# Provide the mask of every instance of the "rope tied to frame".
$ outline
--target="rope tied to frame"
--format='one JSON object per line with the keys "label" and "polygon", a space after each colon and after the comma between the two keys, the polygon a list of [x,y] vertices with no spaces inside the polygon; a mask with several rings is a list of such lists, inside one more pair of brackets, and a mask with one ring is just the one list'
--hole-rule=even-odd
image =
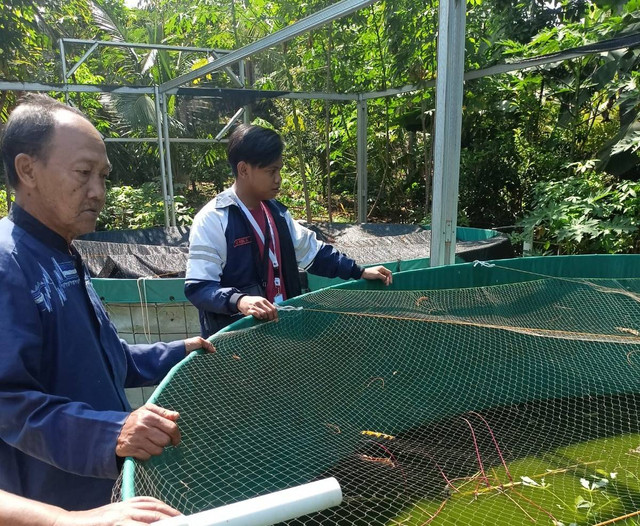
{"label": "rope tied to frame", "polygon": [[489,263],[485,261],[476,260],[473,262],[473,266],[474,268],[478,266],[478,265],[483,267],[490,268],[497,266],[494,264]]}
{"label": "rope tied to frame", "polygon": [[140,277],[136,279],[136,280],[140,301],[140,305],[142,317],[143,331],[144,335],[146,339],[147,343],[151,343],[151,336],[149,316],[149,311],[147,299],[146,288],[146,280],[151,278],[145,277]]}
{"label": "rope tied to frame", "polygon": [[276,309],[279,311],[299,311],[303,310],[303,307],[298,307],[290,305],[276,305]]}

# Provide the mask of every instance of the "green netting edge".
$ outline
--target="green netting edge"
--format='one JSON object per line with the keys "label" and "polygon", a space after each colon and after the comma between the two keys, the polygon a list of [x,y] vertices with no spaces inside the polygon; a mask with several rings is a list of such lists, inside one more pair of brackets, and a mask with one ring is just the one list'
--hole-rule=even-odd
{"label": "green netting edge", "polygon": [[[409,270],[424,269],[430,267],[430,257],[425,257],[406,260],[383,262],[370,265],[365,265],[365,268],[380,265],[382,265],[393,272],[401,272]],[[481,241],[494,238],[502,234],[494,230],[465,227],[457,227],[456,236],[457,241]],[[335,285],[347,282],[339,278],[329,278],[308,274],[308,282],[310,291],[315,291]],[[454,262],[464,264],[465,260],[457,255]],[[421,226],[425,230],[431,231],[431,225]]]}
{"label": "green netting edge", "polygon": [[[96,291],[102,300],[108,303],[141,303],[141,295],[150,303],[183,303],[188,301],[184,295],[184,278],[153,278],[125,279],[93,278],[92,282]],[[501,234],[494,230],[461,227],[457,227],[457,237],[458,241],[477,241],[490,239]],[[393,272],[428,268],[430,259],[426,257],[407,260],[380,263]],[[326,278],[309,274],[309,281],[310,289],[314,291],[345,282],[339,278]],[[456,263],[464,262],[461,258],[456,257]],[[430,230],[431,226],[424,226],[424,230]]]}
{"label": "green netting edge", "polygon": [[[428,257],[401,262],[403,271],[394,277],[394,283],[390,290],[412,290],[417,287],[426,289],[461,288],[518,282],[541,278],[534,276],[528,277],[524,274],[515,272],[507,274],[503,267],[541,273],[546,275],[572,277],[627,277],[640,274],[638,264],[640,255],[593,255],[536,257],[496,260],[490,261],[502,268],[490,269],[483,268],[483,272],[472,272],[473,263],[462,263],[445,267],[428,268]],[[144,288],[147,303],[184,303],[188,301],[184,295],[184,278],[161,278],[140,280],[126,279],[110,279],[94,278],[92,281],[99,296],[107,303],[141,303],[139,288]],[[340,288],[362,290],[376,288],[377,284],[364,281],[349,281],[336,285]],[[384,264],[392,271],[397,271],[397,262]],[[416,270],[411,270],[413,265],[417,266]]]}
{"label": "green netting edge", "polygon": [[[375,266],[382,265],[394,273],[407,271],[425,269],[430,267],[430,258],[418,258],[410,260],[403,260],[399,261],[378,263],[369,265],[363,265],[364,268],[369,268]],[[309,289],[313,292],[336,285],[348,282],[340,278],[329,278],[311,274],[307,274]],[[456,255],[455,263],[463,263],[466,261]]]}
{"label": "green netting edge", "polygon": [[[431,290],[458,289],[517,283],[542,279],[546,277],[585,278],[611,278],[640,277],[640,254],[622,255],[597,255],[546,256],[495,260],[484,262],[496,266],[487,267],[469,263],[404,271],[393,275],[393,285],[386,287],[379,281],[353,280],[326,288],[349,290]],[[245,317],[220,331],[226,332],[248,328],[261,323],[251,317]],[[284,304],[295,304],[297,298],[284,302]],[[319,292],[313,291],[298,298]]]}
{"label": "green netting edge", "polygon": [[[131,457],[126,457],[123,465],[122,480],[121,497],[123,501],[136,496],[135,489],[135,459]],[[203,353],[203,351],[197,351],[191,353],[172,368],[156,388],[148,400],[147,403],[155,403],[165,386],[171,381],[182,365],[194,359],[198,355]]]}

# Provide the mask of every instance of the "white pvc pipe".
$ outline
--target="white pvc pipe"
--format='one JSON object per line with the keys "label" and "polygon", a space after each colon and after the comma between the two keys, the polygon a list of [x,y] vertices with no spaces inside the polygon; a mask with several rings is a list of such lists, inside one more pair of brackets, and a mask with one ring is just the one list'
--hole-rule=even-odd
{"label": "white pvc pipe", "polygon": [[187,516],[175,517],[153,523],[160,526],[268,526],[341,504],[342,500],[342,493],[340,485],[335,478],[328,478],[322,480],[287,489]]}

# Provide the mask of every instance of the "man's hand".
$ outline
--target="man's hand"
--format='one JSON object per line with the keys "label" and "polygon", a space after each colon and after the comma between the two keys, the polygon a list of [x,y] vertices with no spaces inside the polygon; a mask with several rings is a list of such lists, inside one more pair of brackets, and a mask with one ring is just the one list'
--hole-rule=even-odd
{"label": "man's hand", "polygon": [[215,347],[207,340],[201,337],[194,337],[184,340],[187,355],[193,351],[200,349],[202,349],[207,353],[212,353],[216,351]]}
{"label": "man's hand", "polygon": [[392,283],[392,274],[390,270],[383,266],[374,266],[376,267],[365,268],[363,273],[361,277],[368,280],[381,280],[387,286]]}
{"label": "man's hand", "polygon": [[178,511],[152,497],[135,497],[126,501],[112,504],[85,511],[70,512],[61,508],[8,493],[0,490],[0,524],[16,526],[136,526],[153,523],[157,521],[180,515]]}
{"label": "man's hand", "polygon": [[178,445],[181,439],[180,432],[176,423],[180,413],[162,408],[153,404],[148,403],[132,412],[126,420],[117,439],[115,454],[120,457],[130,456],[140,460],[146,460],[153,456],[161,454],[165,446]]}
{"label": "man's hand", "polygon": [[238,302],[237,307],[240,312],[245,315],[251,315],[256,319],[272,321],[278,319],[278,312],[276,306],[271,303],[266,299],[260,296],[242,296]]}
{"label": "man's hand", "polygon": [[135,497],[122,502],[114,503],[91,510],[76,512],[66,512],[58,519],[57,526],[135,526],[148,524],[180,515],[178,511],[152,497]]}

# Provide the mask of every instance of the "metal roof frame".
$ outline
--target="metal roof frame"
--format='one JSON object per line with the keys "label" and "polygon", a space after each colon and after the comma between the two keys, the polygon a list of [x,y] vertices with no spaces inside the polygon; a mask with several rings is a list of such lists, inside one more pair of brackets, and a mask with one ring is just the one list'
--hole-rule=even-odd
{"label": "metal roof frame", "polygon": [[215,60],[211,63],[193,71],[166,82],[159,86],[162,93],[172,88],[180,86],[216,70],[229,65],[263,50],[285,42],[334,20],[377,2],[379,0],[341,0],[341,1],[304,18],[268,36],[232,52],[225,56]]}
{"label": "metal roof frame", "polygon": [[[226,142],[222,138],[235,121],[247,113],[240,109],[214,139],[174,138],[169,136],[165,97],[172,95],[198,95],[199,88],[184,88],[184,84],[223,68],[240,91],[245,91],[244,59],[258,52],[282,43],[374,3],[379,0],[342,0],[260,40],[234,51],[194,47],[76,39],[61,39],[59,43],[64,84],[53,84],[0,81],[0,90],[39,91],[56,91],[65,93],[67,100],[69,92],[136,94],[153,96],[156,107],[158,137],[152,138],[106,138],[105,142],[158,142],[165,210],[166,225],[175,225],[170,149],[170,143],[203,143]],[[462,118],[462,97],[464,81],[521,69],[526,69],[603,51],[640,45],[640,35],[633,35],[550,55],[464,73],[465,11],[465,0],[440,0],[439,8],[437,66],[436,80],[382,91],[364,93],[284,92],[272,96],[295,99],[350,101],[357,104],[357,210],[359,223],[366,223],[367,183],[367,100],[406,94],[436,86],[436,130],[434,140],[434,171],[431,253],[431,266],[454,263],[455,254],[460,154],[460,133]],[[151,86],[98,86],[70,84],[67,80],[100,46],[137,48],[208,53],[213,59],[209,64],[159,85]],[[81,58],[67,71],[66,44],[90,46]],[[240,75],[235,74],[229,67],[238,62]]]}
{"label": "metal roof frame", "polygon": [[[115,137],[106,138],[104,142],[158,142],[162,189],[165,206],[165,224],[175,226],[175,207],[173,190],[170,143],[215,143],[226,142],[222,137],[242,115],[246,120],[248,113],[243,109],[239,110],[213,139],[171,138],[169,134],[166,96],[188,94],[197,96],[197,89],[180,87],[186,83],[223,68],[238,88],[245,89],[244,59],[260,51],[284,42],[374,3],[379,0],[342,0],[260,40],[234,51],[196,47],[64,38],[59,40],[63,84],[53,84],[0,81],[0,90],[39,91],[57,91],[63,93],[68,104],[70,92],[132,94],[153,96],[156,109],[158,138],[145,137],[141,138]],[[82,64],[100,47],[114,47],[206,53],[213,57],[212,63],[160,85],[148,86],[102,86],[70,84],[69,79]],[[349,94],[314,92],[285,92],[276,96],[294,99],[351,101],[358,101],[358,115],[366,115],[366,104],[360,94]],[[366,186],[361,184],[362,180],[366,181],[366,128],[361,122],[358,126],[358,169],[359,187],[364,194],[361,204],[366,205]],[[67,45],[81,45],[90,47],[69,70],[66,55]],[[359,220],[366,223],[366,206],[360,205],[358,209]],[[236,76],[229,66],[239,62],[240,74]]]}

